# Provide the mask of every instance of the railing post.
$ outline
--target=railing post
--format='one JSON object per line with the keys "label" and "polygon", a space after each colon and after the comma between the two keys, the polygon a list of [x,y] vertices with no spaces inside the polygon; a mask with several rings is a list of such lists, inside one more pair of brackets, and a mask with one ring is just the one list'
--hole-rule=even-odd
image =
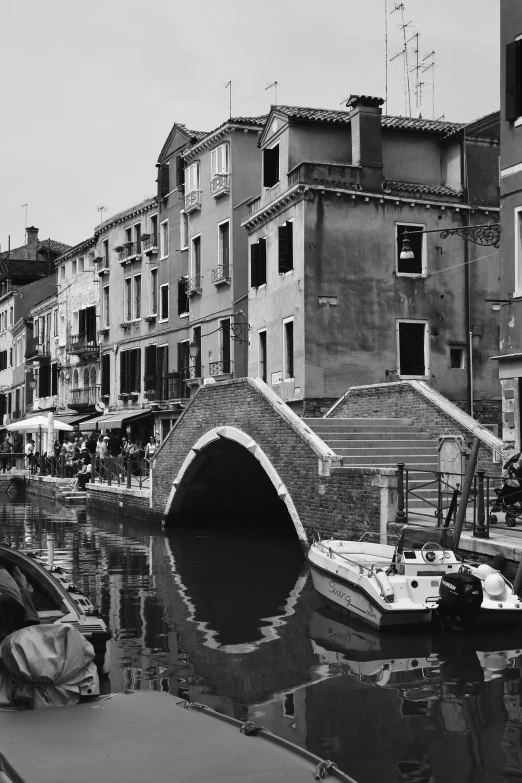
{"label": "railing post", "polygon": [[489,538],[489,531],[486,526],[485,522],[484,493],[484,477],[486,472],[483,468],[477,471],[478,477],[478,503],[477,524],[474,533],[474,537],[483,538]]}
{"label": "railing post", "polygon": [[108,486],[112,486],[112,457],[109,456],[107,459],[108,465]]}
{"label": "railing post", "polygon": [[406,524],[406,518],[404,496],[404,473],[405,463],[400,462],[397,466],[398,484],[398,509],[396,517],[396,522],[399,524]]}
{"label": "railing post", "polygon": [[127,462],[127,480],[126,484],[127,488],[131,489],[132,473],[132,463],[130,457],[129,458]]}
{"label": "railing post", "polygon": [[443,501],[442,496],[442,474],[439,470],[436,474],[437,478],[437,509],[436,513],[437,519],[437,528],[442,526],[443,513],[442,508]]}

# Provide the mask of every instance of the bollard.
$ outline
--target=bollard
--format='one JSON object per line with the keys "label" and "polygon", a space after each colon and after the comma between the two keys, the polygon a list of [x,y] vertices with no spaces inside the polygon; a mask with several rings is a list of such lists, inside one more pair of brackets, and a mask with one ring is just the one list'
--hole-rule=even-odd
{"label": "bollard", "polygon": [[473,536],[480,538],[489,538],[489,532],[486,526],[485,521],[484,494],[484,478],[486,471],[482,469],[477,470],[478,478],[478,501],[477,524],[474,530]]}
{"label": "bollard", "polygon": [[405,463],[400,462],[397,466],[398,482],[398,509],[396,517],[396,523],[401,524],[406,524],[406,518],[404,496],[404,473]]}
{"label": "bollard", "polygon": [[455,541],[455,551],[458,548],[466,514],[467,504],[471,488],[473,482],[474,474],[478,458],[478,454],[480,446],[480,439],[474,438],[470,456],[467,465],[462,488],[460,501],[457,512],[455,524],[455,531],[454,535]]}

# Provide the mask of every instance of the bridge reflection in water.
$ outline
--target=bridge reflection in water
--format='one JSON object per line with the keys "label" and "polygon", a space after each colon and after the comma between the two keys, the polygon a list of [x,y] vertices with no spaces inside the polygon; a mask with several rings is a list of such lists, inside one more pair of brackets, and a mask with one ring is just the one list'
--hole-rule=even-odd
{"label": "bridge reflection in water", "polygon": [[485,781],[522,780],[522,734],[521,637],[516,633],[457,636],[422,634],[378,634],[352,620],[326,611],[309,583],[297,540],[207,530],[163,532],[157,527],[105,518],[37,501],[39,506],[7,501],[0,508],[0,539],[15,546],[45,547],[47,532],[55,533],[56,560],[72,570],[74,579],[108,615],[114,634],[109,688],[116,692],[126,687],[167,690],[177,697],[203,702],[237,718],[250,719],[326,758],[330,758],[362,783],[389,781]]}

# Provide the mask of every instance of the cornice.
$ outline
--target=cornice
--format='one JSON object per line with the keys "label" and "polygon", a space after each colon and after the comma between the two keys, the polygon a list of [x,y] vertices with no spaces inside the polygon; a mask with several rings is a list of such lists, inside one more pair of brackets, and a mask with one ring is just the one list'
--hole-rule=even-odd
{"label": "cornice", "polygon": [[98,226],[95,230],[94,237],[95,242],[97,241],[100,235],[110,228],[116,225],[145,212],[147,212],[158,207],[158,200],[154,197],[135,206],[124,212],[119,213]]}
{"label": "cornice", "polygon": [[439,201],[400,196],[395,196],[382,193],[366,192],[359,190],[346,190],[321,185],[297,184],[243,222],[241,226],[250,231],[254,230],[286,209],[290,204],[299,200],[305,196],[306,192],[313,190],[333,193],[339,196],[344,195],[348,196],[352,199],[358,198],[366,202],[377,200],[382,203],[386,201],[406,204],[428,208],[434,207],[443,211],[449,209],[466,212],[499,213],[499,207],[470,205],[464,204],[459,201]]}

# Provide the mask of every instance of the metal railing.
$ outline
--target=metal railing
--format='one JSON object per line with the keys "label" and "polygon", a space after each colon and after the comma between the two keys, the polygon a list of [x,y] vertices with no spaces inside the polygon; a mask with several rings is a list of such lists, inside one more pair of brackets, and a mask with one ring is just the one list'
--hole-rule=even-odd
{"label": "metal railing", "polygon": [[158,250],[158,234],[152,234],[148,235],[144,234],[142,237],[142,247],[145,252],[152,252]]}
{"label": "metal railing", "polygon": [[[109,457],[105,459],[93,458],[91,462],[91,471],[89,483],[93,483],[122,486],[131,489],[147,489],[150,485],[150,462],[142,457],[142,451],[135,457]],[[72,459],[62,456],[50,456],[37,454],[27,457],[23,454],[7,454],[4,459],[0,453],[0,470],[3,459],[28,469],[31,475],[45,475],[60,478],[74,479],[85,464],[77,454]]]}
{"label": "metal railing", "polygon": [[184,204],[185,202],[185,211],[188,212],[201,208],[201,198],[202,190],[193,190],[185,195]]}
{"label": "metal railing", "polygon": [[210,183],[210,191],[212,196],[224,195],[228,193],[230,189],[229,184],[229,174],[222,173],[214,175]]}
{"label": "metal railing", "polygon": [[168,391],[168,399],[187,399],[190,395],[190,391],[185,381],[189,376],[183,367],[180,371],[169,373],[167,377]]}
{"label": "metal railing", "polygon": [[200,292],[202,285],[202,275],[198,274],[193,277],[188,279],[186,283],[186,292],[187,296],[189,296]]}
{"label": "metal railing", "polygon": [[163,377],[159,377],[156,375],[146,375],[144,379],[144,394],[148,400],[156,400],[161,401],[169,399],[169,385],[168,376]]}
{"label": "metal railing", "polygon": [[212,362],[209,363],[209,374],[211,377],[219,375],[224,374],[232,373],[232,362],[229,358],[228,360],[224,360]]}
{"label": "metal railing", "polygon": [[50,348],[50,340],[46,340],[43,342],[41,342],[39,336],[31,338],[27,341],[25,355],[26,359],[37,356],[41,357],[46,356],[50,356],[51,351]]}
{"label": "metal railing", "polygon": [[123,245],[118,251],[119,262],[128,261],[134,258],[141,253],[141,239],[136,242],[128,242]]}
{"label": "metal railing", "polygon": [[84,406],[93,406],[99,401],[99,396],[100,386],[96,385],[96,386],[72,389],[70,390],[71,398],[70,396],[69,406],[73,407]]}
{"label": "metal railing", "polygon": [[346,190],[361,190],[360,177],[360,168],[346,164],[326,164],[310,162],[301,162],[288,173],[288,187],[291,188],[298,184],[321,185],[328,187]]}
{"label": "metal railing", "polygon": [[[437,526],[448,526],[455,522],[458,507],[461,500],[461,490],[465,474],[422,470],[406,467],[403,463],[399,463],[397,468],[398,480],[398,511],[396,521],[401,524],[408,524],[416,520],[435,521]],[[489,524],[510,527],[515,524],[517,518],[522,522],[522,488],[513,488],[513,492],[506,502],[496,496],[502,493],[508,479],[503,479],[498,476],[487,476],[485,469],[478,469],[473,477],[466,511],[465,526],[472,529],[474,537],[489,538]],[[495,513],[506,513],[505,522],[500,521]]]}
{"label": "metal railing", "polygon": [[67,345],[66,349],[68,353],[79,353],[97,351],[98,349],[95,330],[75,335],[71,335],[67,340]]}
{"label": "metal railing", "polygon": [[229,280],[230,276],[230,269],[229,265],[220,265],[212,270],[211,277],[211,281],[214,283]]}

